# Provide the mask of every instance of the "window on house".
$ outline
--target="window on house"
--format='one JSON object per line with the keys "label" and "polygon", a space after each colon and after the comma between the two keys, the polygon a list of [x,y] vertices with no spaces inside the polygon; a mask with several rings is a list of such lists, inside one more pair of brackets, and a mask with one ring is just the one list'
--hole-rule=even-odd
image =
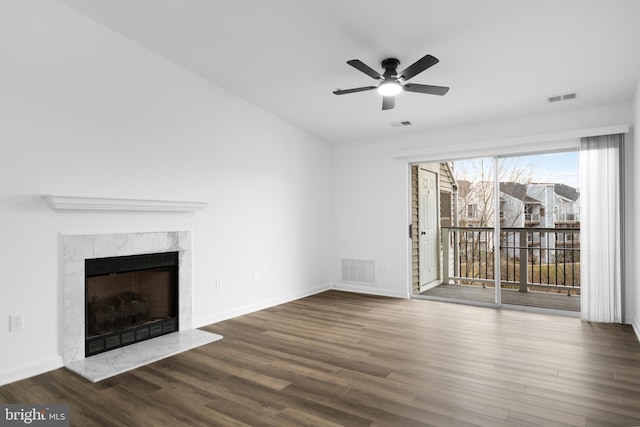
{"label": "window on house", "polygon": [[440,194],[440,212],[441,226],[444,227],[453,226],[452,209],[452,193],[443,191]]}
{"label": "window on house", "polygon": [[477,205],[475,204],[469,204],[467,207],[467,217],[470,218],[476,218],[477,214]]}

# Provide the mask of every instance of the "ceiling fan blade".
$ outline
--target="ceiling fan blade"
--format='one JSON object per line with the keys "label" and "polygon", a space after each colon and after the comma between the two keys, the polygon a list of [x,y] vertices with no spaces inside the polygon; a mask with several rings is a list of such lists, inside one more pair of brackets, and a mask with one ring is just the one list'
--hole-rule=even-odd
{"label": "ceiling fan blade", "polygon": [[393,109],[395,106],[395,96],[384,96],[383,99],[382,110],[386,110]]}
{"label": "ceiling fan blade", "polygon": [[444,95],[449,91],[449,87],[435,86],[430,85],[414,84],[408,83],[402,86],[404,90],[410,92],[414,92],[435,95],[440,95],[440,96]]}
{"label": "ceiling fan blade", "polygon": [[347,61],[347,64],[351,65],[353,67],[375,79],[379,80],[383,80],[383,76],[379,73],[359,60],[358,59],[355,59]]}
{"label": "ceiling fan blade", "polygon": [[397,75],[401,76],[405,81],[407,80],[436,64],[440,61],[438,59],[430,55],[426,55],[414,63]]}
{"label": "ceiling fan blade", "polygon": [[365,87],[361,87],[349,89],[343,89],[345,90],[340,89],[333,91],[334,94],[339,95],[353,93],[370,90],[378,88],[375,86],[367,86]]}

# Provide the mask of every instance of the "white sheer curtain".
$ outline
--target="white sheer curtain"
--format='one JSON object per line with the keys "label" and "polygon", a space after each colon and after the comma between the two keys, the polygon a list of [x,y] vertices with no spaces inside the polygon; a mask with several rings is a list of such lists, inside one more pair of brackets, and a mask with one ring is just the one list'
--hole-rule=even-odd
{"label": "white sheer curtain", "polygon": [[584,320],[619,323],[623,322],[622,280],[622,247],[621,240],[622,218],[620,167],[623,135],[609,135],[605,136],[582,138],[580,147],[581,255],[580,281],[581,285],[581,315]]}

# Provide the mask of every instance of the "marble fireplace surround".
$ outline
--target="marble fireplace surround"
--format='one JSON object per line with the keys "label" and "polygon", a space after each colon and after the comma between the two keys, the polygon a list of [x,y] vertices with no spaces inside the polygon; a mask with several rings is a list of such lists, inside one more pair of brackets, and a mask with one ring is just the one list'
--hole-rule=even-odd
{"label": "marble fireplace surround", "polygon": [[[195,347],[219,340],[222,336],[192,328],[192,274],[191,231],[171,231],[165,232],[127,233],[82,235],[62,235],[63,257],[63,358],[65,367],[95,382]],[[89,357],[85,359],[85,278],[84,267],[85,259],[166,252],[178,251],[179,287],[179,331]]]}

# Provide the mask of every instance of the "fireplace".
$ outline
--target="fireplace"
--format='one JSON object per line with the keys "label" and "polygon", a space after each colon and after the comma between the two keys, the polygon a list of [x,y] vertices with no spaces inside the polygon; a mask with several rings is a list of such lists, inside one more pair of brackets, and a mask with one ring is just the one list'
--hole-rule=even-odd
{"label": "fireplace", "polygon": [[[62,318],[63,322],[63,359],[65,367],[92,381],[96,382],[198,346],[219,340],[222,336],[192,328],[192,232],[188,231],[172,231],[71,235],[61,235],[63,286]],[[87,334],[86,323],[86,304],[87,260],[106,260],[114,258],[132,259],[131,263],[136,265],[137,256],[172,253],[178,264],[172,274],[177,277],[177,332],[151,336],[160,331],[157,324],[153,330],[149,326],[149,339],[132,344],[86,357]],[[124,341],[120,331],[120,343],[132,339],[131,330],[145,325],[124,327]],[[166,265],[163,260],[161,265],[152,265],[143,270],[163,269],[174,265],[173,261]],[[87,276],[100,276],[106,270],[95,270]],[[134,270],[128,266],[115,275]]]}
{"label": "fireplace", "polygon": [[179,293],[178,278],[179,252],[165,252],[148,254],[85,259],[85,358],[93,355],[173,332],[178,331]]}

